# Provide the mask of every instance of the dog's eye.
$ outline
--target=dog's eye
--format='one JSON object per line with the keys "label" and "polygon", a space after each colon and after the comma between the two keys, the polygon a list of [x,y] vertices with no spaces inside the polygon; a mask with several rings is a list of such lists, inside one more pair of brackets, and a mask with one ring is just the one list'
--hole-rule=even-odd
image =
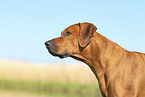
{"label": "dog's eye", "polygon": [[68,36],[72,33],[68,32],[67,32],[63,35],[66,36]]}

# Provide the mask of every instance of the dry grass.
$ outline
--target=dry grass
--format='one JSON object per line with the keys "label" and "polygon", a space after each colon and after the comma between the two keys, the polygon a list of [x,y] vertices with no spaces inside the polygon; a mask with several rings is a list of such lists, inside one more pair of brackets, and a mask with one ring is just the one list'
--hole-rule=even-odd
{"label": "dry grass", "polygon": [[87,84],[96,84],[97,82],[97,81],[93,73],[92,72],[86,65],[82,64],[54,64],[50,63],[46,64],[40,64],[23,61],[16,61],[4,60],[0,60],[0,78],[4,79],[13,80],[19,80],[36,81],[40,81],[44,82],[46,81],[65,82],[63,83],[67,82]]}

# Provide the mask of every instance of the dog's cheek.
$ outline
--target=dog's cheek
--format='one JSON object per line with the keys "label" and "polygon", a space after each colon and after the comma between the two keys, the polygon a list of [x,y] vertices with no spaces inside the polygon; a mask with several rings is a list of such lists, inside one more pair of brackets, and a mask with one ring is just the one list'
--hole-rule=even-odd
{"label": "dog's cheek", "polygon": [[68,44],[66,40],[62,39],[60,40],[59,41],[57,45],[58,47],[58,53],[60,54],[67,53]]}
{"label": "dog's cheek", "polygon": [[71,41],[69,41],[68,45],[69,43],[68,48],[68,50],[70,54],[77,53],[78,53],[79,49],[78,47],[78,43],[76,39],[77,38],[72,38]]}
{"label": "dog's cheek", "polygon": [[73,51],[74,54],[79,54],[80,52],[79,45],[77,44],[75,44]]}

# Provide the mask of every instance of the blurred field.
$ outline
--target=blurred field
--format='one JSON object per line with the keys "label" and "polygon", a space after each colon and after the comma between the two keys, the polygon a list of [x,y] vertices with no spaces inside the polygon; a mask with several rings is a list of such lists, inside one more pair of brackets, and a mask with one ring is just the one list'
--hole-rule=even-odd
{"label": "blurred field", "polygon": [[47,96],[43,95],[29,94],[22,93],[18,92],[6,91],[0,91],[0,97],[54,97],[52,96]]}
{"label": "blurred field", "polygon": [[[12,92],[18,91],[21,92],[37,94],[45,94],[42,97],[45,97],[47,94],[47,97],[94,97],[98,97],[100,96],[99,89],[97,83],[97,81],[94,75],[90,69],[86,65],[79,63],[81,64],[73,64],[75,63],[67,64],[62,64],[64,63],[58,64],[51,63],[43,64],[33,63],[25,61],[0,60],[0,90],[6,90]],[[24,97],[24,96],[24,95],[20,96],[19,97]],[[36,97],[41,97],[37,95]],[[15,97],[17,97],[18,96],[12,96]],[[29,97],[29,96],[25,96],[26,97]],[[9,96],[9,97],[13,97],[11,96]],[[32,97],[33,97],[35,96],[31,96]]]}

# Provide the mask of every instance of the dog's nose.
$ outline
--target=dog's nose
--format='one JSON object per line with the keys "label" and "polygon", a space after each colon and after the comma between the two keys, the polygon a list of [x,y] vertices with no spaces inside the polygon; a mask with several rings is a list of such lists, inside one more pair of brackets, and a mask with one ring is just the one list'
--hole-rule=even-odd
{"label": "dog's nose", "polygon": [[46,41],[45,44],[45,46],[49,47],[50,46],[50,42],[52,41]]}

